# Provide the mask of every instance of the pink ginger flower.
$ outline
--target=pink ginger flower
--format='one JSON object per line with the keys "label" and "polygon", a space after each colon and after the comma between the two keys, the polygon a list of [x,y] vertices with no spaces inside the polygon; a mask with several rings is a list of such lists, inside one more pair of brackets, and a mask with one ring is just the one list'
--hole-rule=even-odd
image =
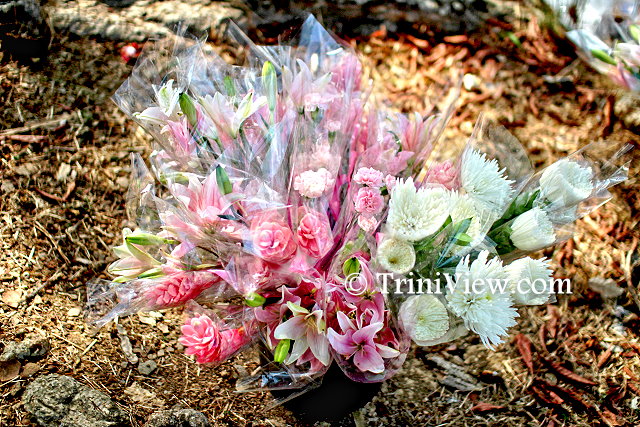
{"label": "pink ginger flower", "polygon": [[306,170],[294,178],[294,190],[298,191],[302,196],[313,199],[322,196],[325,192],[333,187],[335,180],[330,172],[326,168],[321,168],[316,171]]}
{"label": "pink ginger flower", "polygon": [[314,258],[319,258],[326,253],[331,244],[331,232],[329,224],[325,216],[315,212],[309,212],[305,213],[300,222],[297,231],[297,237],[299,245],[305,253]]}
{"label": "pink ginger flower", "polygon": [[327,336],[332,348],[339,354],[348,359],[352,357],[354,365],[363,372],[370,372],[376,374],[384,372],[385,368],[384,359],[397,357],[400,352],[390,347],[375,342],[376,335],[383,329],[383,322],[376,322],[360,328],[357,328],[353,321],[343,312],[338,312],[337,317],[340,326],[345,334],[339,334],[330,327]]}
{"label": "pink ginger flower", "polygon": [[258,255],[266,261],[274,263],[281,263],[286,261],[293,257],[297,249],[293,234],[289,227],[274,217],[263,216],[253,219],[251,226],[251,232],[254,248]]}
{"label": "pink ginger flower", "polygon": [[428,169],[425,179],[425,182],[435,184],[439,184],[450,190],[455,189],[459,187],[458,180],[458,170],[449,159],[448,160],[442,163],[436,164]]}
{"label": "pink ginger flower", "polygon": [[360,188],[355,197],[355,207],[356,211],[362,214],[374,215],[382,211],[384,200],[378,189],[369,188],[368,186],[363,188]]}
{"label": "pink ginger flower", "polygon": [[215,323],[209,316],[202,314],[189,318],[181,328],[182,336],[179,340],[179,343],[186,347],[185,354],[190,355],[195,355],[197,363],[215,363],[223,361],[235,353],[250,341],[250,337],[246,333],[244,328],[220,330],[219,325]]}
{"label": "pink ginger flower", "polygon": [[383,173],[375,169],[371,168],[361,167],[356,173],[352,179],[358,184],[365,185],[370,187],[377,188],[381,187],[383,182]]}
{"label": "pink ginger flower", "polygon": [[152,285],[144,293],[145,297],[151,302],[153,306],[164,308],[177,306],[197,297],[205,290],[220,282],[220,280],[218,276],[208,271],[187,271],[169,268],[170,273],[158,279],[152,280]]}

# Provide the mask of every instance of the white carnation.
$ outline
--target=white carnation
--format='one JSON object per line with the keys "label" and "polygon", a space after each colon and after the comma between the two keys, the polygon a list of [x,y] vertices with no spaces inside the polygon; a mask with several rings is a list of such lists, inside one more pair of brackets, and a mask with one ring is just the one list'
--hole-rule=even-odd
{"label": "white carnation", "polygon": [[583,166],[575,162],[564,159],[551,165],[545,169],[540,178],[540,186],[541,196],[551,202],[552,206],[566,207],[574,205],[588,198],[592,192],[593,188],[592,180],[593,174],[591,168]]}
{"label": "white carnation", "polygon": [[390,238],[383,241],[378,248],[377,256],[378,262],[387,270],[399,274],[404,274],[410,271],[414,267],[416,259],[416,255],[412,244],[405,241],[394,238]]}
{"label": "white carnation", "polygon": [[439,339],[449,330],[449,316],[446,307],[435,295],[423,294],[409,297],[401,306],[399,312],[399,318],[405,330],[417,345],[425,345],[421,343]]}
{"label": "white carnation", "polygon": [[551,245],[555,242],[556,238],[553,225],[549,219],[547,213],[538,207],[536,207],[516,217],[511,226],[512,231],[510,237],[514,245],[519,249],[527,251],[535,251]]}
{"label": "white carnation", "polygon": [[551,291],[551,282],[552,272],[547,259],[533,259],[528,257],[517,260],[506,266],[506,270],[509,276],[512,296],[516,304],[527,305],[540,305],[548,302]]}
{"label": "white carnation", "polygon": [[470,196],[473,200],[485,209],[501,214],[506,206],[510,201],[514,191],[512,187],[513,181],[507,179],[504,175],[504,169],[500,170],[496,159],[488,160],[484,154],[474,150],[468,150],[463,155],[460,172],[461,186]]}
{"label": "white carnation", "polygon": [[392,190],[387,221],[390,232],[400,238],[410,241],[418,241],[435,233],[443,224],[449,215],[449,194],[444,188],[422,188],[417,191],[411,177],[403,181],[399,181]]}
{"label": "white carnation", "polygon": [[[507,329],[516,324],[515,319],[518,315],[516,310],[512,306],[512,300],[508,287],[508,275],[499,258],[488,259],[489,252],[485,250],[480,253],[475,261],[469,265],[469,256],[462,259],[456,268],[455,281],[447,275],[448,285],[451,291],[446,296],[449,306],[454,313],[463,319],[466,327],[479,335],[484,345],[489,348],[504,341],[500,337],[507,335]],[[477,284],[474,289],[473,283]]]}

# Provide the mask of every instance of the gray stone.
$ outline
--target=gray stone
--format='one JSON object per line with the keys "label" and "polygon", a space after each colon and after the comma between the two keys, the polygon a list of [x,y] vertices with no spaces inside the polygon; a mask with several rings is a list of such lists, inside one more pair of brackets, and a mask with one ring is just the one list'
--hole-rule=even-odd
{"label": "gray stone", "polygon": [[38,335],[33,335],[25,337],[25,339],[19,342],[11,342],[6,345],[4,350],[0,356],[0,361],[3,362],[14,360],[18,360],[37,359],[42,357],[47,354],[50,348],[50,343],[46,337]]}
{"label": "gray stone", "polygon": [[210,427],[210,424],[205,415],[202,413],[193,409],[182,409],[178,407],[169,410],[157,412],[151,415],[144,427]]}
{"label": "gray stone", "polygon": [[157,369],[157,364],[155,361],[151,360],[147,360],[146,362],[143,362],[138,365],[138,370],[141,374],[145,375],[149,375],[150,374]]}
{"label": "gray stone", "polygon": [[26,410],[31,413],[39,425],[46,427],[114,427],[130,425],[123,411],[106,395],[79,383],[71,377],[55,374],[38,377],[27,387],[23,396],[23,403]]}
{"label": "gray stone", "polygon": [[61,0],[47,4],[44,8],[55,30],[72,33],[82,37],[95,36],[105,39],[142,42],[149,38],[160,38],[171,35],[177,24],[182,23],[187,29],[195,34],[207,33],[211,30],[219,29],[224,21],[229,18],[238,20],[244,15],[242,11],[225,2],[213,2],[206,0],[168,0],[164,1],[144,0],[133,1],[128,5],[121,1],[116,2],[120,7],[114,8],[104,3],[93,0]]}

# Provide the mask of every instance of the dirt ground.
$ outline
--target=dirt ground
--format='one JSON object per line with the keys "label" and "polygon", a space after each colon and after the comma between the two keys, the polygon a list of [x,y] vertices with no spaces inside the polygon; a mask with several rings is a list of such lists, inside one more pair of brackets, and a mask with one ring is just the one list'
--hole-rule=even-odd
{"label": "dirt ground", "polygon": [[[124,207],[129,178],[129,154],[135,152],[149,154],[149,139],[108,98],[132,70],[118,55],[122,44],[56,35],[47,59],[35,64],[17,63],[6,57],[0,60],[0,176],[0,352],[5,344],[36,334],[48,336],[52,349],[42,358],[22,365],[17,378],[0,371],[0,426],[34,425],[20,403],[23,390],[34,377],[47,373],[65,374],[109,395],[128,413],[133,426],[141,426],[152,412],[177,405],[199,409],[217,426],[254,425],[301,425],[290,412],[280,407],[267,410],[270,400],[267,394],[237,394],[234,386],[238,370],[254,357],[246,354],[215,369],[200,367],[183,354],[177,341],[181,315],[175,310],[121,319],[121,332],[112,324],[93,335],[82,318],[86,283],[96,277],[106,278],[105,268],[114,258],[109,249],[121,241],[120,229],[127,224]],[[468,337],[438,348],[413,350],[400,374],[383,385],[381,393],[357,416],[366,425],[497,425],[510,426],[607,425],[640,425],[640,301],[636,292],[639,278],[640,154],[633,154],[629,181],[613,189],[613,200],[578,223],[573,239],[543,253],[552,259],[556,277],[571,278],[574,294],[560,297],[555,305],[522,309],[511,340],[493,352],[484,349],[477,338]],[[445,135],[444,148],[465,141],[480,113],[505,126],[524,144],[536,167],[542,167],[592,141],[608,138],[638,145],[640,135],[626,128],[613,112],[619,94],[612,84],[585,66],[562,39],[539,27],[534,15],[511,22],[489,22],[478,34],[444,35],[414,27],[401,34],[387,34],[383,27],[366,40],[354,40],[379,96],[401,111],[423,110],[428,103],[440,103],[443,95],[463,72],[478,77],[476,86],[462,90],[457,111]],[[608,279],[621,290],[620,296],[607,298],[589,288],[589,279]],[[149,374],[139,373],[137,363],[154,360],[158,368]],[[133,353],[127,356],[120,346],[123,330],[132,344]]]}

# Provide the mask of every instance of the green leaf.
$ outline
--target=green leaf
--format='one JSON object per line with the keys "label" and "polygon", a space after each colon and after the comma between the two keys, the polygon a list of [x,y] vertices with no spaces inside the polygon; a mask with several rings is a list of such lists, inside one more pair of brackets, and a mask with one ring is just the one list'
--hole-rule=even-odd
{"label": "green leaf", "polygon": [[277,91],[277,77],[275,68],[271,62],[267,61],[264,65],[262,71],[262,77],[265,90],[267,98],[268,106],[270,111],[274,112],[276,107]]}
{"label": "green leaf", "polygon": [[461,246],[466,246],[470,244],[473,240],[472,237],[465,233],[459,233],[456,237],[456,244],[460,245]]}
{"label": "green leaf", "polygon": [[609,54],[602,50],[598,49],[592,49],[591,52],[592,56],[601,61],[615,66],[617,63]]}
{"label": "green leaf", "polygon": [[629,32],[630,34],[636,42],[640,42],[640,27],[637,25],[633,24],[629,26]]}
{"label": "green leaf", "polygon": [[195,107],[191,98],[186,93],[182,93],[179,97],[179,104],[182,111],[185,116],[186,116],[189,123],[194,130],[197,126],[197,113]]}
{"label": "green leaf", "polygon": [[360,263],[358,259],[353,257],[346,260],[343,265],[343,272],[345,277],[347,278],[354,274],[358,274],[361,270]]}
{"label": "green leaf", "polygon": [[253,307],[260,307],[266,302],[266,298],[262,296],[255,292],[254,292],[250,294],[245,298],[245,302],[248,306]]}
{"label": "green leaf", "polygon": [[216,166],[216,180],[219,188],[223,195],[229,194],[233,192],[233,187],[226,172],[222,166]]}
{"label": "green leaf", "polygon": [[137,233],[126,236],[125,238],[128,243],[136,244],[141,245],[150,245],[169,244],[173,244],[180,243],[174,240],[167,239],[148,233]]}
{"label": "green leaf", "polygon": [[224,77],[223,82],[225,88],[228,96],[232,97],[235,96],[236,92],[234,84],[232,78],[228,75]]}
{"label": "green leaf", "polygon": [[274,352],[274,361],[278,363],[283,363],[287,356],[291,345],[291,339],[282,339],[278,344]]}
{"label": "green leaf", "polygon": [[506,33],[506,37],[514,43],[518,48],[522,48],[522,44],[518,37],[512,32],[511,33],[510,31]]}
{"label": "green leaf", "polygon": [[164,276],[164,273],[163,273],[161,268],[157,267],[158,268],[154,268],[150,269],[143,273],[138,276],[138,278],[142,279],[147,278],[156,278]]}

